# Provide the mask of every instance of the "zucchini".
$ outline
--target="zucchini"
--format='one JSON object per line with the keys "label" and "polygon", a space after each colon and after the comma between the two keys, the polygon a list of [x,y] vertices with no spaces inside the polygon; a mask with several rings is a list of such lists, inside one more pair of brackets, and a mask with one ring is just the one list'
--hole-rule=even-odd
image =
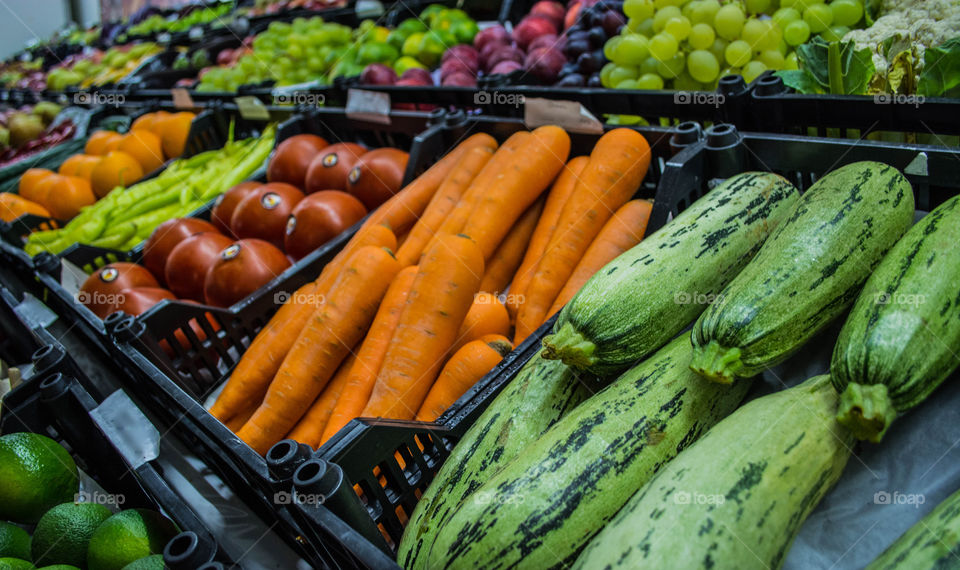
{"label": "zucchini", "polygon": [[650,355],[688,326],[723,287],[734,278],[760,248],[770,231],[786,216],[798,199],[798,191],[778,174],[751,172],[732,177],[697,201],[665,226],[608,264],[590,279],[561,312],[552,334],[543,339],[545,358],[561,360],[570,366],[587,370],[601,377],[611,377]]}
{"label": "zucchini", "polygon": [[956,293],[960,278],[960,196],[951,198],[914,225],[886,256],[866,283],[842,329],[832,357],[831,372],[834,385],[842,397],[837,419],[862,439],[879,442],[895,417],[920,403],[956,369],[960,361],[956,351],[960,344],[960,296]]}
{"label": "zucchini", "polygon": [[693,327],[692,336],[695,351],[692,365],[695,371],[714,381],[729,384],[737,377],[750,377],[784,360],[818,332],[846,311],[881,258],[908,229],[913,220],[914,200],[910,184],[896,168],[874,162],[858,162],[840,168],[824,176],[808,189],[784,223],[774,231],[755,258],[720,294],[718,300],[703,312]]}
{"label": "zucchini", "polygon": [[535,354],[494,400],[458,443],[414,509],[398,548],[397,562],[407,570],[426,567],[426,555],[440,527],[472,493],[567,413],[589,396],[588,383],[582,381],[583,376],[556,361],[546,360]]}
{"label": "zucchini", "polygon": [[573,565],[573,569],[611,568],[778,569],[805,519],[840,476],[850,455],[854,437],[835,420],[838,397],[827,375],[812,378],[795,387],[752,400],[712,428],[705,436],[681,453],[640,489],[585,549]]}
{"label": "zucchini", "polygon": [[541,569],[569,566],[591,538],[654,473],[739,405],[747,390],[748,382],[731,389],[703,379],[688,369],[692,350],[687,335],[682,335],[576,408],[470,496],[442,528],[429,554],[428,568]]}
{"label": "zucchini", "polygon": [[867,566],[865,570],[894,570],[898,569],[925,570],[956,568],[960,557],[960,491],[957,491],[942,502],[932,511],[903,534],[878,557]]}

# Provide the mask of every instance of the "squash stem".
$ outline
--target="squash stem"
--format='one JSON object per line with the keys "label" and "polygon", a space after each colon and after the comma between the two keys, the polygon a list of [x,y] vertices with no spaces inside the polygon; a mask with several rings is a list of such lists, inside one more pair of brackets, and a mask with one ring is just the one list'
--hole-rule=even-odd
{"label": "squash stem", "polygon": [[544,337],[542,342],[544,349],[541,354],[544,359],[551,360],[560,360],[568,366],[581,370],[589,367],[596,363],[597,359],[593,356],[597,346],[587,339],[580,333],[576,331],[571,323],[565,323],[556,333]]}
{"label": "squash stem", "polygon": [[850,382],[841,395],[837,416],[837,422],[846,427],[859,439],[879,443],[892,422],[896,419],[897,413],[885,384],[865,385]]}
{"label": "squash stem", "polygon": [[714,382],[724,384],[732,384],[736,376],[736,372],[743,368],[741,357],[741,352],[739,348],[724,348],[716,340],[712,340],[705,346],[695,346],[689,369]]}

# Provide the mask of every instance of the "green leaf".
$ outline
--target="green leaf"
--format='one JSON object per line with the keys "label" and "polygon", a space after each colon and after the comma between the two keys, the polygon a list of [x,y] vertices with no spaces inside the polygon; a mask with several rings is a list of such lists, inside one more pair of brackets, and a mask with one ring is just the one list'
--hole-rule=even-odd
{"label": "green leaf", "polygon": [[912,48],[898,53],[890,60],[887,72],[887,79],[890,88],[890,92],[902,94],[916,94],[917,87],[913,61],[914,61]]}
{"label": "green leaf", "polygon": [[[809,42],[800,46],[796,49],[801,68],[809,73],[824,91],[840,94],[863,94],[875,72],[871,54],[869,49],[856,50],[854,42],[839,42],[833,66],[831,66],[829,43],[817,37]],[[840,77],[835,77],[835,85],[832,90],[830,76],[832,67],[836,76],[838,62]]]}
{"label": "green leaf", "polygon": [[918,93],[927,96],[942,96],[953,97],[960,96],[960,37],[949,40],[934,48],[928,48],[924,54],[924,68],[921,74],[918,86]]}
{"label": "green leaf", "polygon": [[823,90],[811,74],[804,70],[782,70],[774,73],[782,79],[785,85],[802,94],[823,94]]}

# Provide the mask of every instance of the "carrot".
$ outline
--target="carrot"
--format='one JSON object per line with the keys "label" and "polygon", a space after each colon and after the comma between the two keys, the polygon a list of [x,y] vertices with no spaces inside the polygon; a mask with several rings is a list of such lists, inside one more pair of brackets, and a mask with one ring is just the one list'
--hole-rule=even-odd
{"label": "carrot", "polygon": [[457,332],[469,309],[476,293],[483,273],[483,256],[477,244],[465,236],[443,235],[425,252],[395,332],[383,360],[369,401],[362,412],[361,416],[400,419],[412,419],[440,371],[449,350],[454,344]]}
{"label": "carrot", "polygon": [[235,368],[220,395],[209,411],[222,422],[227,422],[252,401],[263,399],[271,380],[280,368],[281,363],[317,306],[317,302],[322,301],[329,292],[330,285],[339,277],[342,265],[352,251],[368,246],[396,248],[395,238],[388,228],[380,224],[363,228],[353,237],[345,248],[325,267],[316,281],[303,286],[295,292],[257,335]]}
{"label": "carrot", "polygon": [[399,320],[418,270],[418,266],[408,266],[398,273],[391,283],[368,332],[360,347],[356,361],[348,375],[347,384],[333,410],[321,437],[320,444],[324,443],[352,419],[359,416],[366,405],[381,367],[382,362]]}
{"label": "carrot", "polygon": [[529,140],[505,169],[498,172],[495,180],[486,191],[477,195],[475,204],[461,233],[474,239],[480,247],[485,259],[490,259],[498,246],[517,220],[551,183],[564,166],[570,150],[570,137],[562,128],[554,126],[543,126],[534,130]]}
{"label": "carrot", "polygon": [[532,235],[543,209],[545,197],[541,197],[528,208],[503,240],[486,266],[486,270],[481,285],[481,290],[497,294],[503,293],[516,272],[528,247]]}
{"label": "carrot", "polygon": [[493,369],[513,347],[508,341],[494,341],[489,343],[479,340],[475,340],[466,344],[451,357],[444,367],[437,380],[431,388],[415,418],[418,421],[434,421],[481,378]]}
{"label": "carrot", "polygon": [[529,281],[533,277],[540,259],[556,227],[562,209],[575,187],[581,173],[589,161],[588,156],[579,156],[568,161],[551,188],[542,213],[530,241],[522,261],[511,282],[506,304],[512,320],[515,321]]}
{"label": "carrot", "polygon": [[243,425],[253,414],[260,405],[260,400],[254,400],[251,404],[237,414],[229,421],[224,424],[233,432],[238,431]]}
{"label": "carrot", "polygon": [[416,264],[430,240],[457,205],[463,195],[477,175],[494,154],[493,149],[486,146],[476,146],[463,153],[457,163],[431,200],[424,213],[411,230],[411,235],[397,251],[397,258],[404,266]]}
{"label": "carrot", "polygon": [[559,311],[583,286],[591,277],[614,259],[637,244],[643,239],[653,204],[646,200],[633,200],[628,202],[618,210],[603,227],[573,271],[572,275],[559,294],[548,312],[547,317]]}
{"label": "carrot", "polygon": [[317,308],[285,357],[267,392],[262,404],[237,435],[259,453],[264,453],[293,428],[317,397],[353,346],[362,339],[373,318],[391,280],[400,270],[399,264],[386,248],[368,246],[359,249],[345,262],[340,276],[330,288],[324,303]]}
{"label": "carrot", "polygon": [[396,234],[402,234],[413,226],[425,209],[442,182],[450,173],[462,155],[470,149],[477,146],[485,146],[492,149],[496,149],[496,140],[484,133],[477,133],[467,138],[415,180],[402,189],[373,212],[364,225],[366,226],[386,223]]}
{"label": "carrot", "polygon": [[356,359],[356,354],[350,354],[339,367],[328,384],[312,404],[307,412],[287,435],[284,439],[291,439],[300,443],[305,443],[316,449],[322,444],[322,435],[330,417],[334,407],[341,397],[346,385],[349,373]]}
{"label": "carrot", "polygon": [[496,295],[488,292],[481,292],[476,294],[470,308],[457,333],[457,341],[451,349],[450,354],[457,352],[461,347],[470,342],[479,339],[484,335],[495,334],[506,336],[510,329],[509,317],[506,308]]}
{"label": "carrot", "polygon": [[630,199],[639,186],[650,163],[650,146],[641,134],[631,129],[619,128],[607,132],[597,142],[572,194],[564,206],[553,234],[524,295],[524,301],[517,319],[515,344],[519,344],[546,320],[549,309],[588,247],[614,212]]}

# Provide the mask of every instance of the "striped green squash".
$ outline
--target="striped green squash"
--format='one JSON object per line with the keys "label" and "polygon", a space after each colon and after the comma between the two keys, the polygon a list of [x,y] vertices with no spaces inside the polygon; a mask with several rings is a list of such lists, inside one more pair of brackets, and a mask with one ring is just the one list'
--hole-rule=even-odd
{"label": "striped green squash", "polygon": [[837,419],[862,439],[879,442],[895,417],[920,403],[960,365],[957,349],[960,345],[960,247],[960,195],[945,202],[916,224],[890,251],[867,282],[842,329],[832,357],[831,376],[842,399]]}
{"label": "striped green squash", "polygon": [[750,383],[730,388],[707,381],[688,369],[692,350],[687,336],[683,334],[575,409],[470,496],[438,534],[429,556],[428,568],[455,568],[496,570],[510,568],[549,569],[569,566],[590,539],[656,471],[739,405]]}
{"label": "striped green squash", "polygon": [[827,374],[813,378],[794,387],[750,401],[711,429],[708,433],[668,464],[632,498],[590,543],[573,565],[574,569],[622,569],[653,568],[767,570],[779,568],[804,520],[838,479],[851,453],[854,437],[834,420],[838,398]]}
{"label": "striped green squash", "polygon": [[535,354],[494,400],[458,443],[414,509],[398,548],[397,562],[407,570],[426,567],[427,553],[438,531],[468,497],[512,459],[590,395],[587,386],[596,382],[579,374],[557,361],[548,361]]}
{"label": "striped green squash", "polygon": [[919,570],[936,570],[960,567],[960,490],[951,495],[920,521],[909,529],[877,558],[867,566],[865,570],[896,570],[900,569]]}
{"label": "striped green squash", "polygon": [[784,360],[818,332],[846,311],[878,262],[911,225],[914,212],[913,192],[907,179],[893,167],[874,162],[858,162],[840,168],[826,175],[808,189],[789,216],[774,232],[751,263],[720,293],[718,300],[702,313],[691,331],[695,352],[692,366],[695,371],[714,381],[730,384],[737,377],[750,377]]}
{"label": "striped green squash", "polygon": [[697,201],[665,226],[611,262],[589,280],[560,313],[554,333],[544,339],[544,356],[593,373],[601,377],[609,378],[642,360],[664,345],[699,315],[718,292],[735,277],[756,253],[768,235],[787,215],[799,198],[798,191],[783,178],[771,173],[749,172],[732,177]]}

